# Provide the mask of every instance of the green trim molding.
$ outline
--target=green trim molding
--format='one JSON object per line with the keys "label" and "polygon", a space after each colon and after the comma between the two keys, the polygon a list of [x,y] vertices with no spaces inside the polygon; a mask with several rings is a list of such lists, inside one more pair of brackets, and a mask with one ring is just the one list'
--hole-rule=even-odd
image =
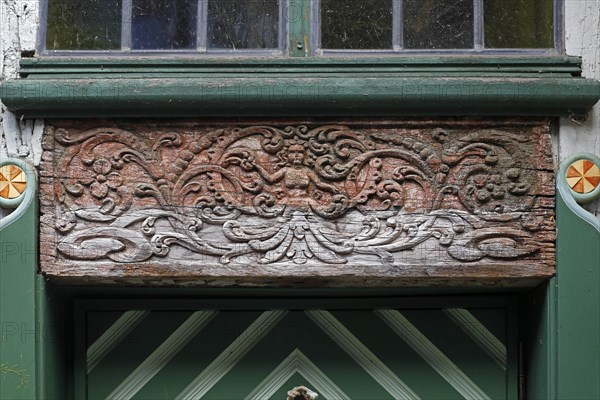
{"label": "green trim molding", "polygon": [[568,185],[565,176],[566,169],[576,159],[599,159],[592,155],[584,153],[569,157],[561,166],[557,180],[557,227],[558,231],[557,248],[557,276],[551,284],[555,286],[551,310],[556,318],[556,358],[553,365],[555,381],[553,388],[557,399],[600,399],[600,311],[600,221],[590,213],[580,207],[577,201],[586,200],[573,197],[573,192]]}
{"label": "green trim molding", "polygon": [[594,160],[598,158],[590,154],[582,153],[571,156],[562,163],[557,174],[557,277],[524,296],[522,319],[522,329],[526,332],[524,372],[527,398],[557,400],[596,400],[600,398],[600,304],[600,221],[580,206],[577,201],[586,201],[575,197],[566,179],[566,171],[573,162],[582,159]]}
{"label": "green trim molding", "polygon": [[5,159],[0,162],[0,166],[13,165],[25,171],[27,178],[27,185],[24,191],[11,202],[4,201],[1,206],[17,207],[12,213],[0,220],[0,326],[1,330],[0,347],[0,363],[20,373],[0,374],[0,399],[40,399],[38,387],[41,381],[37,370],[38,352],[41,338],[38,324],[36,304],[38,242],[37,187],[35,169],[24,161],[17,159]]}
{"label": "green trim molding", "polygon": [[9,110],[25,117],[134,117],[351,116],[577,116],[584,115],[600,98],[600,82],[581,77],[581,59],[574,57],[495,57],[488,56],[347,58],[342,57],[236,58],[149,58],[108,56],[103,58],[30,58],[21,60],[21,79],[4,81],[0,87],[0,97]]}

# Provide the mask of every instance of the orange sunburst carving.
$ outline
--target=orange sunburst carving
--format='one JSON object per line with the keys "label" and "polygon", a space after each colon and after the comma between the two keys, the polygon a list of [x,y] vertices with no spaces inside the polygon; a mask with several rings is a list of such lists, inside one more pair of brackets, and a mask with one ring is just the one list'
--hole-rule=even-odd
{"label": "orange sunburst carving", "polygon": [[7,199],[13,199],[21,195],[26,188],[27,184],[27,180],[26,175],[22,169],[13,165],[7,165],[0,167],[0,197]]}
{"label": "orange sunburst carving", "polygon": [[591,192],[600,185],[600,168],[592,161],[586,159],[582,159],[576,161],[569,166],[566,173],[566,180],[571,189],[576,192],[582,194],[590,193]]}

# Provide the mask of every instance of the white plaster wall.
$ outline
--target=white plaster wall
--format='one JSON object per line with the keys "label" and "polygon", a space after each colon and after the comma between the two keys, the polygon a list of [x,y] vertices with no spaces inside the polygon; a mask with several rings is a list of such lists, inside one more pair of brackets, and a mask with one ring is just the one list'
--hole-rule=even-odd
{"label": "white plaster wall", "polygon": [[[20,57],[23,51],[33,51],[35,48],[38,23],[38,0],[0,0],[0,80],[13,79],[17,77]],[[11,157],[21,157],[37,165],[41,157],[41,137],[43,129],[43,120],[19,120],[0,103],[0,158]]]}
{"label": "white plaster wall", "polygon": [[[18,74],[19,62],[22,51],[31,51],[35,50],[39,11],[38,0],[0,0],[0,81],[17,78]],[[18,120],[15,115],[5,109],[4,105],[0,101],[0,160],[10,157],[24,158],[37,166],[41,158],[41,139],[43,128],[43,120]],[[0,208],[0,219],[9,212]]]}
{"label": "white plaster wall", "polygon": [[[565,37],[567,54],[581,56],[583,57],[583,75],[587,78],[592,78],[600,80],[600,0],[565,0]],[[555,152],[559,162],[571,155],[580,152],[589,152],[600,156],[600,102],[592,110],[585,121],[576,123],[569,119],[560,119],[560,131],[556,143],[557,147]],[[600,219],[600,200],[585,207]]]}

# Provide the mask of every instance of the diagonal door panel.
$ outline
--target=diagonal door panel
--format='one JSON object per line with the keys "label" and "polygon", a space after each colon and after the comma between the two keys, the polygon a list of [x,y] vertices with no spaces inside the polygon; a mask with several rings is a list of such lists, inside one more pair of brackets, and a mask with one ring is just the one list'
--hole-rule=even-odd
{"label": "diagonal door panel", "polygon": [[[106,399],[114,389],[122,383],[137,368],[162,344],[172,335],[174,331],[186,321],[194,312],[174,310],[170,312],[152,312],[145,318],[119,343],[113,349],[110,353],[106,355],[88,375],[87,386],[90,399]],[[92,325],[93,320],[87,322]]]}
{"label": "diagonal door panel", "polygon": [[499,340],[489,329],[470,312],[465,309],[454,308],[444,310],[444,313],[470,337],[478,345],[505,371],[507,367],[507,353],[506,345]]}
{"label": "diagonal door panel", "polygon": [[[246,356],[206,394],[206,399],[234,399],[239,400],[239,393],[243,393],[242,399],[255,388],[257,384],[278,367],[281,361],[298,348],[334,382],[346,393],[352,392],[355,397],[364,400],[393,400],[391,396],[342,349],[307,317],[303,311],[290,311],[278,325],[267,334],[263,340],[250,350]],[[292,386],[299,386],[299,382]]]}
{"label": "diagonal door panel", "polygon": [[329,312],[324,310],[317,310],[315,311],[306,311],[307,315],[341,347],[369,374],[396,399],[417,400],[421,398],[398,377],[383,363],[361,342],[341,323]]}
{"label": "diagonal door panel", "polygon": [[270,398],[292,378],[295,373],[299,373],[305,380],[311,384],[311,389],[317,392],[321,398],[326,398],[340,400],[351,400],[351,398],[345,393],[321,370],[298,349],[295,349],[292,353],[281,362],[244,400],[260,400]]}
{"label": "diagonal door panel", "polygon": [[178,395],[200,374],[216,359],[245,331],[259,318],[264,311],[243,311],[223,310],[213,319],[211,323],[194,337],[179,354],[175,355],[171,361],[142,388],[133,400],[146,400],[173,399]]}
{"label": "diagonal door panel", "polygon": [[118,319],[97,339],[87,348],[86,364],[88,373],[109,353],[150,313],[147,311],[134,310],[136,311],[127,311]]}
{"label": "diagonal door panel", "polygon": [[376,314],[385,321],[394,332],[406,342],[422,357],[449,383],[467,400],[472,399],[491,400],[491,398],[479,387],[443,353],[421,332],[397,310],[376,310]]}
{"label": "diagonal door panel", "polygon": [[[514,367],[505,370],[479,345],[445,314],[443,310],[401,310],[403,315],[471,380],[493,399],[504,398],[508,395],[506,385],[499,385],[498,381],[507,380],[510,375],[516,373]],[[504,325],[504,330],[508,329],[504,310],[486,310],[489,314],[487,319],[495,319],[495,325]],[[506,340],[505,335],[497,335],[502,340]],[[486,325],[496,332],[493,324]],[[479,321],[486,321],[486,318],[480,318]],[[478,329],[478,325],[471,329]],[[481,310],[478,315],[483,315]]]}
{"label": "diagonal door panel", "polygon": [[[515,399],[516,388],[508,388],[507,383],[514,370],[501,368],[501,355],[514,364],[514,354],[506,344],[507,327],[503,309],[473,311],[457,307],[450,309],[309,310],[279,311],[242,310],[182,311],[177,310],[110,312],[110,318],[104,318],[101,312],[88,313],[87,329],[95,334],[88,336],[88,362],[87,387],[88,399],[122,399],[145,400],[171,399],[238,400],[284,400],[286,392],[295,386],[305,385],[320,393],[320,399],[329,400],[357,399],[365,400],[418,399],[436,400],[473,399]],[[94,355],[95,368],[89,369],[90,347]],[[113,343],[108,339],[116,332]]]}
{"label": "diagonal door panel", "polygon": [[464,400],[463,396],[459,393],[441,376],[409,345],[403,340],[380,318],[372,311],[367,310],[363,311],[332,311],[333,315],[341,322],[362,342],[389,368],[409,386],[415,390],[422,399],[433,400]]}
{"label": "diagonal door panel", "polygon": [[190,400],[202,398],[220,379],[244,357],[249,350],[262,340],[265,335],[286,315],[287,311],[266,311],[223,352],[176,397],[177,400]]}
{"label": "diagonal door panel", "polygon": [[130,400],[149,381],[202,329],[215,317],[218,311],[199,311],[195,312],[182,324],[162,343],[124,380],[107,396],[107,400]]}

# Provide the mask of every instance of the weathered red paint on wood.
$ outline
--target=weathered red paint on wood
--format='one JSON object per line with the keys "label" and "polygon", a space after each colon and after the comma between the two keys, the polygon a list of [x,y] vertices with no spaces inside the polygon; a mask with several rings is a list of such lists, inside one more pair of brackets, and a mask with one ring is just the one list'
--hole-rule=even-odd
{"label": "weathered red paint on wood", "polygon": [[528,120],[244,121],[87,121],[54,121],[46,128],[41,176],[41,270],[50,277],[80,283],[112,282],[158,285],[262,285],[367,286],[498,285],[533,284],[554,275],[554,177],[547,120]]}

